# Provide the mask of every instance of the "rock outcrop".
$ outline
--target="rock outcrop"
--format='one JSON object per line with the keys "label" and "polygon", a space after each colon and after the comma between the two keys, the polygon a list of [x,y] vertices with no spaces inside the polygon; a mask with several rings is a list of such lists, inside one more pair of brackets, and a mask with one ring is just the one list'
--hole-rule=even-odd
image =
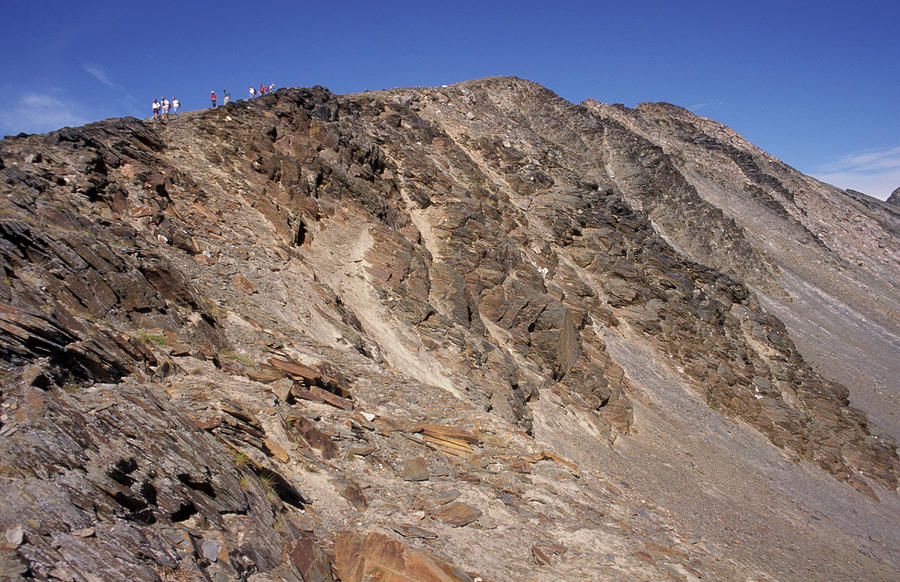
{"label": "rock outcrop", "polygon": [[[892,434],[874,428],[850,401],[857,393],[814,369],[794,342],[811,343],[807,329],[781,323],[803,281],[824,287],[825,274],[807,278],[778,241],[764,245],[750,208],[778,221],[784,236],[811,248],[847,280],[835,293],[889,331],[897,315],[883,298],[897,284],[897,215],[886,205],[839,195],[827,186],[828,208],[850,206],[825,230],[810,180],[765,157],[731,132],[669,105],[643,105],[634,110],[591,102],[575,106],[532,82],[500,77],[455,85],[337,96],[322,88],[285,90],[159,123],[126,118],[1,142],[0,257],[1,488],[2,576],[12,579],[421,580],[760,577],[804,578],[794,567],[795,554],[829,556],[818,573],[838,578],[852,554],[856,571],[883,580],[900,563],[882,523],[897,515],[898,457]],[[871,219],[882,253],[863,253],[847,212]],[[820,533],[809,534],[807,507],[836,516]],[[771,528],[756,542],[734,532],[733,510],[748,528]],[[870,287],[868,304],[846,290],[853,280]],[[807,536],[798,549],[780,543],[791,532]]]}
{"label": "rock outcrop", "polygon": [[886,202],[895,206],[900,205],[900,188],[896,188],[887,199]]}

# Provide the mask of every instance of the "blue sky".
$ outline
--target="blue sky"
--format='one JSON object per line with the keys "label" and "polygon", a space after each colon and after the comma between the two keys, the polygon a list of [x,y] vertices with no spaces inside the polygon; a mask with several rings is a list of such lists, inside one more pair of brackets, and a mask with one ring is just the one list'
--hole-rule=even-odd
{"label": "blue sky", "polygon": [[3,0],[0,28],[0,134],[39,132],[109,117],[129,115],[148,117],[152,97],[177,95],[187,110],[207,106],[209,89],[229,89],[235,98],[245,98],[248,85],[273,82],[280,86],[323,85],[338,93],[403,86],[438,85],[492,75],[514,75],[538,82],[574,103],[587,98],[633,106],[642,101],[668,101],[731,126],[752,142],[800,170],[840,186],[884,198],[900,184],[900,5],[896,0],[707,2],[493,1],[417,2],[384,0],[367,2],[186,1]]}

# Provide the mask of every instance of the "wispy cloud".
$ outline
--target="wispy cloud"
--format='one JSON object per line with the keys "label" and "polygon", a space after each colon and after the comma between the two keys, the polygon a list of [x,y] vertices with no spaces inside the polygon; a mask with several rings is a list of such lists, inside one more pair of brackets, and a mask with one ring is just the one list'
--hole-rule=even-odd
{"label": "wispy cloud", "polygon": [[826,165],[813,174],[816,178],[844,189],[854,189],[880,199],[886,199],[894,189],[900,187],[900,146],[881,150],[872,150],[845,155]]}
{"label": "wispy cloud", "polygon": [[11,133],[26,132],[47,132],[67,125],[74,126],[86,124],[88,120],[79,113],[77,108],[74,104],[49,94],[33,93],[25,93],[13,105],[0,112],[0,128],[5,132]]}
{"label": "wispy cloud", "polygon": [[119,88],[119,86],[114,82],[112,80],[109,73],[103,65],[96,63],[86,62],[82,61],[82,69],[90,75],[92,76],[103,84],[111,88]]}
{"label": "wispy cloud", "polygon": [[[128,91],[125,87],[116,81],[114,77],[106,67],[99,63],[86,61],[79,58],[82,70],[89,75],[110,89],[119,94],[119,99],[124,100],[128,108],[132,109],[136,106],[137,101]],[[107,96],[108,103],[112,96]]]}
{"label": "wispy cloud", "polygon": [[709,109],[713,109],[719,107],[724,104],[721,102],[710,102],[706,103],[701,103],[692,105],[686,108],[689,110],[696,113],[698,110]]}

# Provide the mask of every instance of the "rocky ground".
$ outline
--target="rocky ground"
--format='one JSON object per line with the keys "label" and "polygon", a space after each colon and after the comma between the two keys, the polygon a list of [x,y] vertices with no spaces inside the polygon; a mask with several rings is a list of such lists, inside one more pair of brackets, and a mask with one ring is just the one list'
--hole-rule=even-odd
{"label": "rocky ground", "polygon": [[[322,88],[292,89],[159,123],[124,118],[1,142],[0,367],[2,374],[0,576],[11,579],[270,580],[778,580],[893,579],[900,568],[896,442],[849,402],[859,396],[807,362],[821,353],[803,314],[844,309],[860,316],[849,343],[874,348],[872,378],[887,381],[894,360],[877,351],[896,325],[897,220],[879,204],[818,186],[801,177],[774,179],[734,136],[714,147],[692,134],[678,152],[665,135],[689,114],[664,105],[630,110],[593,103],[574,105],[527,81],[502,77],[449,86],[336,96]],[[804,269],[780,243],[795,236],[835,269]],[[814,229],[807,220],[819,198],[838,209],[832,229]],[[766,238],[752,212],[764,200],[785,234]],[[880,252],[863,253],[852,221],[865,220]],[[838,369],[860,366],[848,349],[830,347]],[[735,166],[695,154],[693,147],[729,154]],[[739,206],[737,191],[753,191],[754,203]],[[806,201],[795,210],[771,193]],[[872,393],[895,399],[895,386]],[[844,287],[825,285],[840,272]],[[893,430],[889,412],[877,424]],[[827,288],[834,301],[816,301]]]}

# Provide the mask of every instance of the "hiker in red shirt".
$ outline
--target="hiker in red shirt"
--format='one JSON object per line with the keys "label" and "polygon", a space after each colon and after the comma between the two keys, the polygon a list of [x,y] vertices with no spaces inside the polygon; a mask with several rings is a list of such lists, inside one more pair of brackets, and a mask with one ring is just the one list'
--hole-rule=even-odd
{"label": "hiker in red shirt", "polygon": [[217,97],[214,91],[212,89],[210,93],[211,107],[215,108],[217,104]]}

